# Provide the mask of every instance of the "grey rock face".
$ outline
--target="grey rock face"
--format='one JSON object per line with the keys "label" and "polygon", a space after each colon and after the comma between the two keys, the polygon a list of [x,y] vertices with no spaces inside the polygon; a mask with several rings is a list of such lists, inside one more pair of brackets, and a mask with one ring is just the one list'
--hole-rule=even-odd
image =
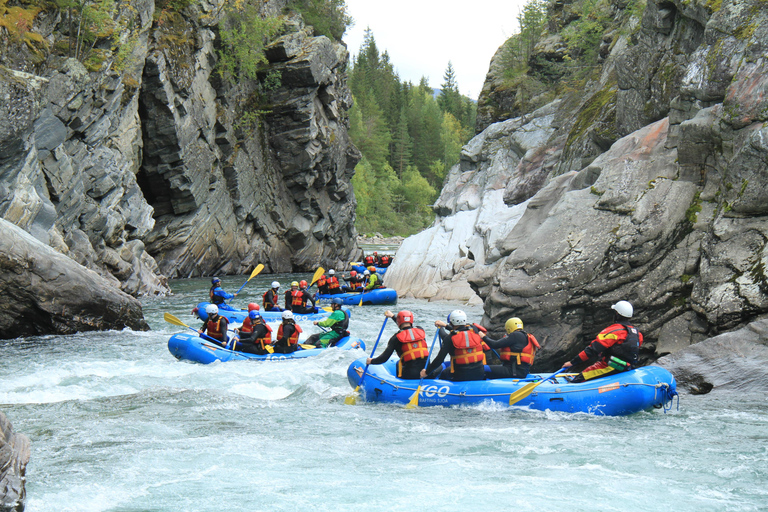
{"label": "grey rock face", "polygon": [[[759,2],[723,2],[719,9],[704,1],[668,2],[652,1],[631,41],[615,45],[604,65],[600,80],[590,85],[583,99],[564,98],[553,115],[552,130],[520,166],[519,155],[499,157],[492,168],[516,168],[516,177],[508,175],[504,198],[506,209],[497,209],[487,230],[473,229],[455,239],[445,238],[420,257],[422,261],[445,259],[443,266],[463,268],[464,279],[485,303],[484,323],[500,333],[507,318],[518,316],[543,344],[536,366],[541,370],[555,368],[581,350],[612,318],[611,303],[627,299],[636,307],[633,321],[645,335],[642,361],[681,351],[706,339],[743,326],[768,313],[766,182],[768,147],[765,143],[765,88],[764,60],[768,14]],[[454,236],[468,213],[478,208],[489,191],[475,186],[494,177],[480,159],[465,158],[460,169],[453,170],[437,204],[437,225],[451,226]],[[494,139],[498,129],[493,124],[467,145],[466,154],[486,154],[493,144],[515,147],[521,127]],[[419,252],[407,238],[397,253],[391,272]],[[427,290],[439,291],[455,282],[458,273],[442,273],[443,286],[436,282]]]}
{"label": "grey rock face", "polygon": [[29,438],[22,434],[14,432],[12,425],[4,413],[0,412],[0,512],[22,512],[25,507],[26,492],[25,487],[25,479],[26,467],[30,459],[30,450],[31,446]]}
{"label": "grey rock face", "polygon": [[141,305],[138,300],[122,292],[105,279],[39,241],[12,223],[0,219],[0,287],[3,291],[0,297],[0,306],[4,312],[0,319],[0,337],[5,339],[46,334],[70,334],[83,331],[131,328],[135,330],[147,330],[148,326],[143,318]]}

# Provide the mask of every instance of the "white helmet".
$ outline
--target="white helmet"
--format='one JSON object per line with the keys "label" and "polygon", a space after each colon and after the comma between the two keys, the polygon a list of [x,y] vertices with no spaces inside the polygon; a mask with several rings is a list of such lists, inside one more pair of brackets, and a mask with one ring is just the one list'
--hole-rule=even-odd
{"label": "white helmet", "polygon": [[448,317],[448,321],[451,325],[456,326],[462,326],[467,324],[467,317],[465,312],[461,310],[453,310]]}
{"label": "white helmet", "polygon": [[271,287],[274,288],[278,288],[280,287],[280,283],[276,281],[274,281],[271,283]]}
{"label": "white helmet", "polygon": [[365,270],[363,274],[365,275],[363,276],[369,276],[370,274],[371,273],[367,270]]}
{"label": "white helmet", "polygon": [[328,272],[329,275],[335,275],[335,271],[334,269],[330,269]]}
{"label": "white helmet", "polygon": [[624,317],[629,318],[633,317],[633,306],[627,301],[622,300],[618,302],[611,306],[611,309],[615,310],[618,314]]}
{"label": "white helmet", "polygon": [[205,311],[208,316],[215,315],[219,314],[218,313],[218,307],[214,304],[209,304],[205,306]]}
{"label": "white helmet", "polygon": [[282,312],[282,319],[285,320],[293,320],[294,318],[293,314],[291,310],[287,310]]}

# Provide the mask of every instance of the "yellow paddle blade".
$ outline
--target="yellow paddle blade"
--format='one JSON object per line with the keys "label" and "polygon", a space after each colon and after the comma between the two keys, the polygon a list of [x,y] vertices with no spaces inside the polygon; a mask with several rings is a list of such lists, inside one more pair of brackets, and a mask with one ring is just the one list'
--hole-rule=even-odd
{"label": "yellow paddle blade", "polygon": [[345,399],[344,403],[347,405],[356,405],[357,401],[357,395],[361,386],[358,385],[353,392],[353,394],[347,396]]}
{"label": "yellow paddle blade", "polygon": [[319,267],[315,272],[309,286],[311,286],[324,274],[325,270],[321,267]]}
{"label": "yellow paddle blade", "polygon": [[318,348],[314,345],[308,344],[300,344],[300,345],[303,349],[308,350]]}
{"label": "yellow paddle blade", "polygon": [[358,305],[360,308],[363,304],[363,297],[361,294],[361,298],[360,301]]}
{"label": "yellow paddle blade", "polygon": [[173,315],[167,312],[165,313],[164,314],[164,320],[169,323],[179,326],[185,327],[189,327],[189,326]]}
{"label": "yellow paddle blade", "polygon": [[418,402],[420,391],[420,384],[417,388],[417,389],[410,399],[409,403],[404,407],[407,409],[418,408]]}
{"label": "yellow paddle blade", "polygon": [[252,272],[248,280],[249,281],[255,277],[264,269],[264,264],[260,264],[256,266],[256,267]]}
{"label": "yellow paddle blade", "polygon": [[514,404],[530,395],[535,387],[544,382],[542,379],[541,381],[529,383],[510,395],[509,405],[514,405]]}
{"label": "yellow paddle blade", "polygon": [[350,265],[355,266],[359,266],[363,264],[360,262],[349,262]]}
{"label": "yellow paddle blade", "polygon": [[267,345],[265,348],[268,353],[274,353],[274,349],[271,345]]}

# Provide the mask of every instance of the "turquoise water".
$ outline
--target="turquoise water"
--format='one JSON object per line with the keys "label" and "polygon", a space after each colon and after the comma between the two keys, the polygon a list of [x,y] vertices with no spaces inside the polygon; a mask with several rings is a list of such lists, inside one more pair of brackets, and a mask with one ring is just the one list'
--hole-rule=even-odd
{"label": "turquoise water", "polygon": [[[346,367],[363,352],[329,351],[313,359],[280,363],[234,362],[206,366],[176,361],[167,350],[167,337],[180,329],[162,321],[168,311],[195,328],[200,324],[188,314],[195,302],[206,299],[208,280],[173,281],[174,296],[143,301],[150,332],[113,332],[2,341],[0,408],[32,442],[32,459],[27,470],[27,511],[334,511],[539,511],[755,511],[768,509],[768,414],[765,397],[738,394],[682,395],[679,410],[648,412],[622,418],[516,411],[490,406],[457,409],[425,408],[410,410],[384,404],[344,405],[344,399],[352,390],[345,377]],[[481,308],[452,303],[403,300],[397,306],[410,308],[429,335],[434,332],[433,321],[460,307],[474,320],[481,318]],[[372,346],[382,324],[384,307],[353,308],[351,330]],[[259,276],[248,284],[237,306],[258,298],[275,276]],[[246,278],[223,278],[225,290],[235,291]],[[276,276],[282,284],[305,277]],[[391,323],[385,328],[385,340],[396,331]]]}

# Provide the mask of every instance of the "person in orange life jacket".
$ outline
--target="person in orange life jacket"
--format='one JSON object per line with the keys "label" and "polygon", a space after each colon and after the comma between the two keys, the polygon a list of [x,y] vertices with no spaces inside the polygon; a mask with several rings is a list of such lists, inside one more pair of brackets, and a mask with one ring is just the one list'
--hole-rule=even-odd
{"label": "person in orange life jacket", "polygon": [[381,364],[387,361],[395,351],[400,358],[397,364],[397,376],[403,379],[419,379],[421,370],[425,368],[430,349],[427,344],[425,331],[420,327],[413,327],[414,317],[412,312],[406,310],[400,311],[396,316],[388,310],[383,314],[389,318],[394,318],[400,330],[390,338],[384,352],[375,358],[368,358],[365,364]]}
{"label": "person in orange life jacket", "polygon": [[279,282],[273,281],[269,290],[263,294],[263,307],[264,311],[283,311],[279,306],[279,299],[278,290],[280,286]]}
{"label": "person in orange life jacket", "polygon": [[269,353],[266,347],[272,343],[271,337],[272,329],[265,323],[257,310],[251,310],[248,316],[243,323],[240,329],[234,329],[237,335],[233,343],[233,350],[260,355],[264,355]]}
{"label": "person in orange life jacket", "polygon": [[[315,313],[314,300],[311,294],[305,290],[300,288],[300,283],[295,281],[291,283],[291,289],[285,293],[285,309],[300,314]],[[312,306],[307,306],[307,302],[311,302]],[[306,281],[302,281],[305,286],[306,288]]]}
{"label": "person in orange life jacket", "polygon": [[342,293],[341,287],[337,277],[335,275],[335,270],[331,268],[328,272],[327,283],[327,289],[329,294],[337,294]]}
{"label": "person in orange life jacket", "polygon": [[342,278],[350,284],[341,288],[343,292],[351,292],[362,291],[364,277],[360,274],[359,274],[354,270],[350,272],[349,277],[344,277]]}
{"label": "person in orange life jacket", "polygon": [[363,274],[368,276],[367,281],[364,287],[364,291],[370,291],[377,288],[384,288],[381,277],[376,272],[375,267],[371,266]]}
{"label": "person in orange life jacket", "polygon": [[327,277],[324,273],[316,282],[316,283],[318,287],[318,293],[324,295],[325,295],[329,294],[328,287],[328,282]]}
{"label": "person in orange life jacket", "polygon": [[236,309],[225,303],[225,300],[231,299],[236,297],[238,293],[232,294],[225,291],[221,288],[221,281],[218,277],[214,277],[211,281],[212,285],[209,291],[210,301],[212,303],[223,309],[231,310]]}
{"label": "person in orange life jacket", "polygon": [[274,353],[292,353],[298,349],[299,336],[303,330],[295,323],[292,311],[287,310],[282,312],[282,322],[278,329],[274,346]]}
{"label": "person in orange life jacket", "polygon": [[369,256],[365,256],[363,262],[365,267],[371,266],[376,264],[377,262],[376,258],[372,255],[367,255]]}
{"label": "person in orange life jacket", "polygon": [[388,255],[384,254],[385,255],[381,255],[378,259],[377,266],[383,268],[384,268],[388,267],[391,263],[392,258]]}
{"label": "person in orange life jacket", "polygon": [[572,360],[563,364],[563,368],[570,368],[571,366],[585,364],[590,365],[571,380],[574,382],[580,382],[629,370],[638,367],[639,349],[643,342],[643,335],[637,328],[631,325],[628,320],[633,316],[633,307],[629,302],[621,300],[611,306],[614,311],[614,323],[602,330],[592,342]]}
{"label": "person in orange life jacket", "polygon": [[227,335],[228,321],[226,317],[219,315],[217,306],[213,304],[208,304],[205,308],[207,319],[201,328],[197,331],[201,335],[207,332],[208,337],[218,341],[222,346],[226,346],[228,339]]}
{"label": "person in orange life jacket", "polygon": [[446,356],[451,355],[450,369],[443,370],[439,378],[457,381],[485,380],[485,355],[483,351],[483,340],[467,323],[467,317],[464,311],[454,310],[448,317],[448,323],[438,320],[434,324],[440,329],[439,334],[442,342],[442,346],[436,358],[431,361],[426,369],[420,372],[420,377],[426,378],[441,367]]}
{"label": "person in orange life jacket", "polygon": [[489,365],[488,379],[503,378],[525,378],[528,374],[533,363],[536,350],[541,347],[534,336],[523,331],[523,322],[518,318],[514,317],[507,320],[505,324],[506,336],[498,340],[493,339],[481,332],[480,335],[490,348],[498,350],[499,357],[502,361],[502,365]]}

